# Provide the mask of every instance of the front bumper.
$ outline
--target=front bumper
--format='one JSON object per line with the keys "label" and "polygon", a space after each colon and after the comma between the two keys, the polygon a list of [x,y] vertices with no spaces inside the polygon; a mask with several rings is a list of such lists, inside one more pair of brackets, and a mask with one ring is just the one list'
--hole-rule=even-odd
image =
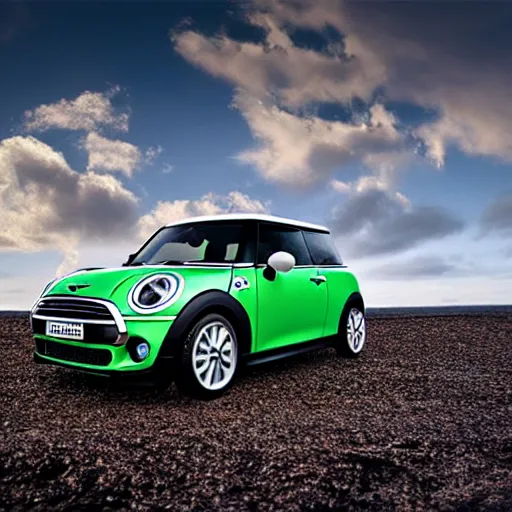
{"label": "front bumper", "polygon": [[166,374],[172,359],[168,357],[166,358],[159,357],[150,368],[143,369],[122,371],[100,368],[94,368],[75,365],[67,362],[47,358],[34,351],[33,356],[35,364],[40,364],[56,366],[64,368],[82,373],[99,376],[122,382],[153,383],[161,381],[162,376]]}
{"label": "front bumper", "polygon": [[[139,373],[150,369],[155,365],[163,341],[175,317],[153,315],[137,316],[122,316],[116,305],[108,301],[91,298],[78,298],[63,296],[51,296],[42,298],[32,309],[30,319],[35,342],[34,358],[36,362],[44,364],[53,364],[88,372],[108,375],[133,372]],[[78,341],[46,335],[46,321],[74,322],[83,323],[84,339]],[[150,348],[149,354],[142,362],[133,357],[135,344],[146,341]],[[106,308],[97,315],[100,305]]]}

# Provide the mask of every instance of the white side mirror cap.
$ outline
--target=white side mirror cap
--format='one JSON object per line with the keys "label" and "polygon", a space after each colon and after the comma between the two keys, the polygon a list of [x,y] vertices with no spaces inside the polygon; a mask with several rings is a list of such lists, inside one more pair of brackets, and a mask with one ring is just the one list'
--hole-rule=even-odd
{"label": "white side mirror cap", "polygon": [[296,261],[293,255],[287,252],[279,251],[271,255],[268,260],[268,265],[278,272],[288,272],[296,265]]}

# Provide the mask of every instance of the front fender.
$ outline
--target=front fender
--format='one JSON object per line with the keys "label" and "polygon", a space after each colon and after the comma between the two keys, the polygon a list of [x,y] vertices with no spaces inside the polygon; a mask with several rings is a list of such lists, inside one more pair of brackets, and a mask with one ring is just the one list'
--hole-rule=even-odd
{"label": "front fender", "polygon": [[250,352],[252,343],[251,326],[249,317],[244,307],[233,297],[227,293],[219,290],[213,290],[204,292],[196,296],[187,303],[182,309],[172,324],[164,340],[160,350],[159,356],[164,357],[175,357],[179,355],[183,341],[192,327],[199,319],[207,314],[215,312],[222,314],[231,322],[237,334],[241,356]]}

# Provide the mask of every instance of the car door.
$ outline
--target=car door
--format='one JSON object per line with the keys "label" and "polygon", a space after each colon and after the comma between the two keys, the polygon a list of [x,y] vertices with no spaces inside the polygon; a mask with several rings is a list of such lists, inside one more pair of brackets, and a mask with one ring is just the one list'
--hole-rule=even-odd
{"label": "car door", "polygon": [[307,247],[314,263],[317,267],[320,275],[324,277],[328,296],[325,324],[323,336],[332,336],[338,332],[340,317],[344,306],[350,294],[355,288],[354,278],[352,274],[348,272],[332,240],[330,233],[308,230],[304,230],[304,235]]}
{"label": "car door", "polygon": [[[258,307],[257,324],[257,351],[266,350],[315,339],[322,336],[327,308],[327,293],[325,283],[318,279],[318,269],[314,267],[301,230],[291,227],[268,223],[259,223],[257,270],[256,270]],[[296,266],[288,272],[268,272],[267,263],[269,255],[279,251],[287,251],[295,257]]]}

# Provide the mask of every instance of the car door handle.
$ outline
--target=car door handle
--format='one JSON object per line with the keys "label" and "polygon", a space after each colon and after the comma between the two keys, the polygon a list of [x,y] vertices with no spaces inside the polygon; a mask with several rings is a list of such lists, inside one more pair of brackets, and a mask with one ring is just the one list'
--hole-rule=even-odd
{"label": "car door handle", "polygon": [[326,277],[321,275],[319,276],[312,277],[311,276],[310,281],[314,282],[318,285],[321,283],[326,282]]}

